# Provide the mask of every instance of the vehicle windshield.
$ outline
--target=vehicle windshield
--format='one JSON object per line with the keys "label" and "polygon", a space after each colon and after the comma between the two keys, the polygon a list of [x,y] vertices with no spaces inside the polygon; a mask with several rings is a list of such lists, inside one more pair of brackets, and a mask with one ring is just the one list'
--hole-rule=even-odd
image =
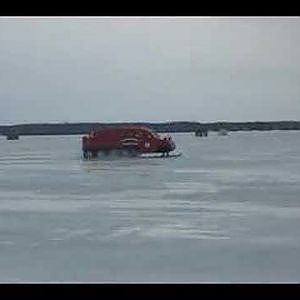
{"label": "vehicle windshield", "polygon": [[155,131],[151,129],[149,129],[149,132],[155,137],[159,137],[159,134]]}
{"label": "vehicle windshield", "polygon": [[162,133],[161,138],[169,140],[171,139],[171,136],[168,134],[163,134]]}

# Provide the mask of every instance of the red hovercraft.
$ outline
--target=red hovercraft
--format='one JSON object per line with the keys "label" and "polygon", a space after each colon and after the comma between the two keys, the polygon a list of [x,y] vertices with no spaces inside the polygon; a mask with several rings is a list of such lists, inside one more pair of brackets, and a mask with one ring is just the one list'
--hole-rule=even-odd
{"label": "red hovercraft", "polygon": [[116,154],[119,156],[126,156],[135,157],[143,155],[141,154],[161,153],[161,157],[172,157],[181,155],[176,153],[172,155],[168,154],[176,148],[175,144],[170,136],[163,137],[147,127],[141,126],[120,126],[116,127],[109,127],[91,131],[88,136],[82,136],[82,149],[84,158],[97,157],[99,152],[106,156],[112,153]]}

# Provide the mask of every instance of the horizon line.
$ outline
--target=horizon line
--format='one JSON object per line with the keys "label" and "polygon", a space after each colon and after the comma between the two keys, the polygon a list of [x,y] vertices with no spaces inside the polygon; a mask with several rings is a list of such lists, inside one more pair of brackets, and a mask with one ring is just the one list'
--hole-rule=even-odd
{"label": "horizon line", "polygon": [[118,121],[112,122],[90,121],[84,121],[70,122],[66,121],[66,122],[62,121],[38,122],[26,123],[28,122],[22,123],[6,124],[0,125],[0,127],[12,126],[27,125],[58,125],[56,124],[62,125],[71,124],[69,125],[76,124],[93,124],[91,123],[107,124],[138,123],[160,124],[169,123],[198,123],[202,124],[225,123],[266,123],[293,122],[300,122],[300,120],[283,120],[263,121],[259,120],[253,121],[227,121],[223,120],[215,121],[194,121],[196,120],[188,121],[184,120],[181,120],[177,121]]}

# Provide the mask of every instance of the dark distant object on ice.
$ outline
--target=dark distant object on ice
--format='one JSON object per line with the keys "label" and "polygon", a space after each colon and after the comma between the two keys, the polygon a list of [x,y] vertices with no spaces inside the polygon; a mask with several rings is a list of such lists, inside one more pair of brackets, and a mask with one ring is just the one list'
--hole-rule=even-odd
{"label": "dark distant object on ice", "polygon": [[135,157],[143,154],[156,153],[160,153],[164,156],[168,156],[171,151],[175,150],[176,147],[174,142],[170,136],[163,137],[159,135],[153,130],[144,126],[121,126],[115,127],[103,128],[91,131],[88,135],[82,137],[82,150],[85,158],[93,157],[97,157],[98,153],[100,153],[106,156],[113,153],[119,156],[130,156]]}
{"label": "dark distant object on ice", "polygon": [[17,132],[13,130],[9,130],[6,134],[6,139],[9,140],[18,140],[19,138],[19,136]]}
{"label": "dark distant object on ice", "polygon": [[206,137],[208,136],[208,131],[205,129],[199,129],[195,131],[195,136]]}

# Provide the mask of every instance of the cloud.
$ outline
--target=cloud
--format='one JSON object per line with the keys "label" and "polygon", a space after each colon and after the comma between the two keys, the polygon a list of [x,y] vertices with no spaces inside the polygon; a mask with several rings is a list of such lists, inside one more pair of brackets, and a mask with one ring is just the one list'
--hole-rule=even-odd
{"label": "cloud", "polygon": [[230,121],[298,119],[300,110],[300,58],[300,18],[152,18],[100,18],[86,19],[38,18],[27,19],[17,18],[9,19],[1,18],[0,23],[0,123],[34,122],[45,121],[138,121],[193,120],[205,121],[226,120]]}

